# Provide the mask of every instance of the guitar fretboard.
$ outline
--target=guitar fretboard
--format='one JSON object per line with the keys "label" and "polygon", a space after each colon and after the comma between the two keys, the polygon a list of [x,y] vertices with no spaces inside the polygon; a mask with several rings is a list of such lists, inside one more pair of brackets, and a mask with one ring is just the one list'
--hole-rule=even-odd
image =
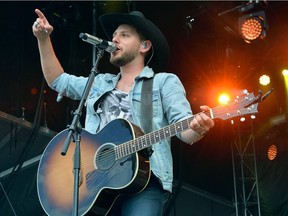
{"label": "guitar fretboard", "polygon": [[124,143],[116,147],[115,151],[116,155],[116,159],[119,159],[132,154],[139,151],[151,146],[152,145],[161,141],[162,140],[175,136],[176,134],[186,130],[189,128],[189,125],[193,118],[194,117],[190,117],[190,118],[184,120],[168,126],[156,131],[152,132],[149,133],[130,141]]}
{"label": "guitar fretboard", "polygon": [[[191,117],[183,120],[170,125],[163,128],[159,130],[151,132],[135,139],[124,143],[115,147],[116,160],[132,154],[144,149],[163,140],[174,136],[179,133],[184,131],[190,128],[189,126],[191,121],[193,120],[194,116]],[[205,112],[206,115],[211,116],[210,112]]]}

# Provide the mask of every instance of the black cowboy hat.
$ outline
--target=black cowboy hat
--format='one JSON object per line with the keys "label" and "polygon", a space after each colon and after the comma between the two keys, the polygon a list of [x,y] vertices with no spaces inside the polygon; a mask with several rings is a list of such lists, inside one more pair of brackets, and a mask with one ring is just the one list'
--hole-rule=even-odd
{"label": "black cowboy hat", "polygon": [[107,37],[111,40],[112,35],[119,25],[123,24],[127,24],[132,26],[141,32],[146,39],[151,41],[154,49],[154,54],[149,64],[149,66],[153,68],[155,72],[157,72],[164,69],[167,65],[170,53],[169,45],[165,37],[159,28],[155,24],[150,21],[146,19],[142,13],[138,11],[133,11],[130,13],[120,13],[106,14],[99,17],[100,22]]}

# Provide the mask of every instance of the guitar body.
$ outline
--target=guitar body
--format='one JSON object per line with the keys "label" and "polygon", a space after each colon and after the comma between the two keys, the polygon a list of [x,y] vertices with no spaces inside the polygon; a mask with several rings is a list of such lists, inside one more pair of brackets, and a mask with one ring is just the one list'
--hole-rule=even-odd
{"label": "guitar body", "polygon": [[[84,130],[82,131],[80,144],[81,154],[81,162],[79,190],[78,215],[83,215],[89,213],[96,215],[106,215],[117,200],[119,196],[127,194],[134,194],[141,191],[145,188],[150,177],[150,165],[148,159],[137,152],[119,159],[116,158],[115,147],[120,144],[134,139],[138,135],[143,134],[141,130],[124,119],[118,119],[111,122],[102,130],[96,134],[92,134]],[[75,143],[71,141],[70,146],[65,156],[60,155],[65,140],[68,134],[68,128],[55,136],[46,147],[39,163],[37,177],[37,187],[39,200],[43,208],[48,215],[55,216],[71,216],[73,211],[74,182],[73,165],[73,158]]]}

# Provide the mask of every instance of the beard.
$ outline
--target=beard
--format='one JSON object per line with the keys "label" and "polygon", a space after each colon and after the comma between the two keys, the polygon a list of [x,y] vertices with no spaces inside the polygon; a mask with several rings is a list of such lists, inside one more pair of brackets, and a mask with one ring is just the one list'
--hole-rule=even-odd
{"label": "beard", "polygon": [[137,52],[136,51],[132,51],[127,53],[127,52],[122,55],[118,57],[110,57],[110,63],[117,67],[120,67],[125,65],[129,63],[136,58],[137,54]]}

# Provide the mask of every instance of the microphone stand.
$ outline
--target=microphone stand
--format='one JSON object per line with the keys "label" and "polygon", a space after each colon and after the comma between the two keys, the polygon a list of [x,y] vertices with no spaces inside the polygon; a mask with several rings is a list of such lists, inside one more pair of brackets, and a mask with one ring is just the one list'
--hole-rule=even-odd
{"label": "microphone stand", "polygon": [[71,125],[70,125],[68,130],[68,134],[64,142],[63,149],[62,147],[61,155],[64,156],[66,155],[68,148],[70,144],[72,135],[73,135],[73,140],[76,144],[74,152],[74,158],[73,156],[74,164],[73,170],[74,175],[73,208],[72,214],[73,216],[77,216],[78,215],[79,193],[79,179],[81,159],[80,158],[81,154],[80,147],[81,136],[82,128],[79,121],[81,116],[83,107],[86,102],[88,96],[92,85],[97,74],[99,73],[97,69],[99,62],[103,55],[104,49],[100,48],[101,49],[97,49],[97,53],[95,62],[90,74],[83,92],[83,94],[78,107],[76,111],[73,113],[74,115]]}

